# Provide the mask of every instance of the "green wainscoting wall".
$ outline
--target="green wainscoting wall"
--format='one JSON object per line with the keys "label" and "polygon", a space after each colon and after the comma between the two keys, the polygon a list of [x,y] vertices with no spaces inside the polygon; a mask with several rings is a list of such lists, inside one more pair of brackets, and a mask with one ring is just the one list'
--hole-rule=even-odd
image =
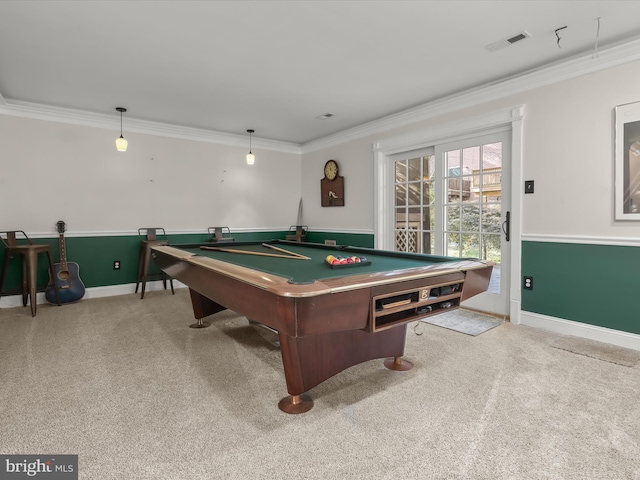
{"label": "green wainscoting wall", "polygon": [[[640,247],[525,241],[522,244],[522,275],[534,277],[533,290],[522,289],[521,309],[525,311],[636,334],[640,334]],[[140,236],[136,235],[120,236],[66,237],[67,260],[78,264],[80,277],[87,288],[136,283]],[[356,234],[308,231],[306,241],[323,244],[325,240],[335,240],[338,244],[374,248],[373,234]],[[7,278],[5,282],[5,294],[19,294],[22,274],[21,258],[14,258],[9,261]],[[264,241],[272,239],[284,239],[288,231],[270,231],[266,232],[232,232],[235,241]],[[204,242],[208,237],[207,232],[200,234],[184,234],[168,235],[169,242],[175,244]],[[55,264],[59,259],[58,236],[38,238],[34,242],[50,244]],[[48,277],[45,257],[41,254],[38,266],[39,286],[42,291],[46,286]],[[121,270],[113,270],[114,259],[121,262]],[[0,244],[0,259],[5,252]],[[150,273],[158,272],[154,265]]]}
{"label": "green wainscoting wall", "polygon": [[[124,236],[65,237],[68,262],[76,262],[79,266],[79,275],[86,288],[136,283],[140,239],[138,235]],[[324,243],[325,239],[336,240],[338,244],[366,247],[372,247],[374,243],[373,235],[359,234],[316,232],[308,232],[306,241]],[[22,275],[22,261],[20,257],[9,259],[7,276],[3,290],[5,294],[19,294]],[[232,237],[237,241],[265,241],[273,239],[284,239],[288,231],[262,231],[258,232],[232,232]],[[205,232],[201,234],[167,234],[168,241],[173,245],[203,242],[210,236]],[[48,278],[46,256],[40,255],[38,266],[38,286],[41,291],[47,286]],[[45,243],[51,246],[53,262],[57,263],[59,259],[58,235],[54,237],[33,239],[34,243]],[[121,266],[120,270],[113,270],[113,262],[116,260],[120,261]],[[0,261],[4,254],[4,247],[0,242]],[[149,274],[158,273],[157,267],[152,266]]]}
{"label": "green wainscoting wall", "polygon": [[521,310],[636,334],[640,334],[640,248],[628,246],[600,245],[525,241],[522,245],[522,276],[533,276],[533,290],[522,289]]}

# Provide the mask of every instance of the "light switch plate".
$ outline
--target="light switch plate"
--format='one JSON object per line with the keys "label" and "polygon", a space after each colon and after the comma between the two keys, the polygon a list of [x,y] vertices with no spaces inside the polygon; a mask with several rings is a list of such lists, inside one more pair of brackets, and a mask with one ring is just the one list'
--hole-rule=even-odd
{"label": "light switch plate", "polygon": [[528,180],[530,181],[525,181],[525,192],[523,193],[527,194],[534,193],[534,181],[532,180]]}

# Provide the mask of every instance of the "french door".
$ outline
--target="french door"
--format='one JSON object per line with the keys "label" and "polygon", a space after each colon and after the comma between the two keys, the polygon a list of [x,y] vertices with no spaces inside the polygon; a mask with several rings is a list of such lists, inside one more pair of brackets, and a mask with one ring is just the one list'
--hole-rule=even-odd
{"label": "french door", "polygon": [[460,257],[473,257],[492,261],[496,263],[488,291],[464,302],[462,306],[499,315],[509,315],[509,283],[510,261],[509,248],[510,168],[510,132],[502,131],[433,146],[407,158],[394,154],[395,190],[395,224],[394,237],[396,250]]}

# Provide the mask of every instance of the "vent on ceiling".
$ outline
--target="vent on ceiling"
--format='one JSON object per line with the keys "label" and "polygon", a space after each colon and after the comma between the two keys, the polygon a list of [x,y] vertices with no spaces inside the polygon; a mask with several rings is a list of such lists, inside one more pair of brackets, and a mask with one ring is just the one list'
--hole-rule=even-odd
{"label": "vent on ceiling", "polygon": [[524,31],[507,39],[500,40],[486,46],[487,49],[493,52],[514,44],[515,43],[530,37],[531,36],[528,32]]}

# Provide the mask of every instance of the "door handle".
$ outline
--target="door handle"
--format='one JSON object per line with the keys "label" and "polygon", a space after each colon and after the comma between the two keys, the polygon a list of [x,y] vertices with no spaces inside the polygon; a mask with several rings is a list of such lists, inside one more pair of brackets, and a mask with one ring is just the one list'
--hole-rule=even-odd
{"label": "door handle", "polygon": [[502,229],[505,234],[505,239],[508,243],[510,240],[510,211],[506,211],[506,218],[504,222],[502,224]]}

